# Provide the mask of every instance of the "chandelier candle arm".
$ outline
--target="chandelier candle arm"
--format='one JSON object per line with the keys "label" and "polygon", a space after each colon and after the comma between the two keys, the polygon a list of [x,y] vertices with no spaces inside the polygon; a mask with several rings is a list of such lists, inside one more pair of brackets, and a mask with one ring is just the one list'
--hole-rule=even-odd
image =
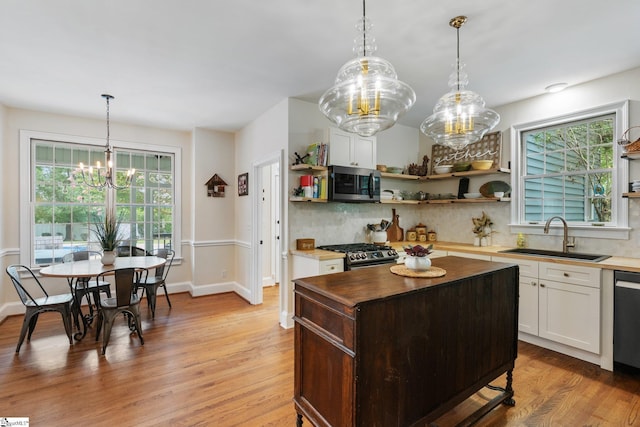
{"label": "chandelier candle arm", "polygon": [[450,20],[449,25],[456,29],[456,61],[454,65],[454,69],[449,78],[449,86],[451,90],[440,98],[433,110],[433,114],[424,120],[420,128],[422,132],[433,139],[437,144],[449,147],[455,150],[459,150],[472,143],[479,141],[483,136],[497,125],[500,119],[499,115],[494,111],[485,107],[485,103],[482,97],[478,94],[465,88],[468,83],[468,77],[464,69],[464,65],[460,60],[460,37],[459,32],[460,28],[468,19],[464,16],[458,16]]}
{"label": "chandelier candle arm", "polygon": [[95,169],[91,164],[86,168],[82,162],[79,163],[79,168],[83,183],[87,186],[98,189],[109,188],[118,190],[125,189],[129,187],[135,175],[135,169],[131,169],[127,170],[124,185],[118,186],[116,182],[116,177],[114,172],[111,147],[110,142],[110,100],[115,98],[107,93],[100,96],[106,99],[106,116],[107,130],[105,150],[105,167],[103,168],[100,161],[96,161]]}

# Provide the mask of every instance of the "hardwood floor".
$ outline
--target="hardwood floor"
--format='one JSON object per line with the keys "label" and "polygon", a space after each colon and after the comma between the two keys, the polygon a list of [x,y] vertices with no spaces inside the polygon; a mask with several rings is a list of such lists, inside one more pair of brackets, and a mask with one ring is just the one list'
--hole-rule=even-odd
{"label": "hardwood floor", "polygon": [[[69,347],[58,313],[41,315],[31,343],[24,343],[19,356],[14,353],[23,317],[15,316],[5,320],[0,326],[0,417],[9,416],[29,417],[31,426],[104,426],[296,426],[293,402],[293,330],[282,330],[278,324],[278,287],[265,288],[265,304],[253,307],[233,293],[194,298],[186,294],[172,295],[173,310],[169,310],[163,298],[159,298],[155,320],[151,320],[143,301],[143,330],[145,343],[142,347],[137,336],[131,335],[122,320],[117,321],[105,356],[100,356],[100,345],[91,329],[84,340]],[[609,372],[587,363],[521,342],[514,377],[516,407],[498,407],[476,425],[485,426],[640,426],[640,375],[636,372]],[[442,427],[451,426],[492,393],[486,389],[437,422]]]}

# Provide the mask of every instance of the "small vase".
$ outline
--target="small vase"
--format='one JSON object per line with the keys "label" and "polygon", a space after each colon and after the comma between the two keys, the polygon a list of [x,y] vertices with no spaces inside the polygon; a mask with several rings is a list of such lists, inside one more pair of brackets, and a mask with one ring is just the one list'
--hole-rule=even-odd
{"label": "small vase", "polygon": [[101,258],[101,261],[103,265],[110,265],[114,264],[116,256],[116,252],[114,251],[103,251],[103,254]]}
{"label": "small vase", "polygon": [[479,237],[474,237],[474,246],[480,246],[481,244],[481,238]]}
{"label": "small vase", "polygon": [[417,271],[425,271],[429,269],[431,265],[431,260],[427,257],[407,256],[405,259],[405,266],[409,269]]}

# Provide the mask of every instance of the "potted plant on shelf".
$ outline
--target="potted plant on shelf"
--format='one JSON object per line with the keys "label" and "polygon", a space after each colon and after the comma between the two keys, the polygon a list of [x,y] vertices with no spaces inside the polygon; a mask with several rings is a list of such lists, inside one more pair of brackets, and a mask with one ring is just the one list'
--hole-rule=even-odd
{"label": "potted plant on shelf", "polygon": [[116,248],[121,241],[120,227],[121,221],[114,216],[113,213],[107,213],[104,218],[104,220],[97,221],[95,222],[93,231],[102,247],[103,253],[101,260],[104,265],[110,265],[115,262],[116,252]]}
{"label": "potted plant on shelf", "polygon": [[428,256],[432,251],[433,245],[431,244],[425,248],[421,245],[409,246],[403,248],[406,254],[405,263],[406,267],[412,270],[420,271],[424,271],[428,270],[431,266],[431,262]]}

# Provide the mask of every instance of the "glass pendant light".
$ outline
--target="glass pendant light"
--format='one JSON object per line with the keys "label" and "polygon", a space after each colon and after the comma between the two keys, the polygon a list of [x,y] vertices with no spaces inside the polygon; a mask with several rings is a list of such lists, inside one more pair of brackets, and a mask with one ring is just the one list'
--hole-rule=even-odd
{"label": "glass pendant light", "polygon": [[422,132],[433,139],[436,144],[447,146],[455,150],[459,150],[470,144],[478,141],[498,124],[500,117],[495,111],[485,108],[485,103],[482,97],[478,94],[465,88],[468,83],[468,76],[463,70],[464,64],[460,62],[460,45],[459,30],[468,18],[464,16],[457,16],[448,23],[457,30],[457,56],[453,71],[449,78],[449,85],[452,90],[440,98],[433,110],[433,114],[424,120],[420,128]]}
{"label": "glass pendant light", "polygon": [[359,34],[354,43],[354,53],[358,56],[342,66],[337,75],[334,86],[327,90],[319,100],[319,107],[322,113],[341,129],[367,137],[393,126],[400,116],[410,109],[416,99],[415,92],[404,82],[398,80],[394,67],[385,59],[371,55],[378,49],[371,34],[371,23],[366,17],[365,1],[363,0],[363,16],[356,26]]}

